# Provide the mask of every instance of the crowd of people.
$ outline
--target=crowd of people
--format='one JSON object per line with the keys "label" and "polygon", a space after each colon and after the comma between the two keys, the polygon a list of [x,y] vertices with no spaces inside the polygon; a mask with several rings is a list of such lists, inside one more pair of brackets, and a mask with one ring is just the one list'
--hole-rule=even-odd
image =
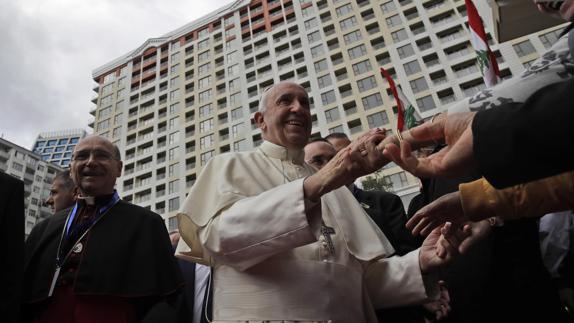
{"label": "crowd of people", "polygon": [[[309,95],[303,87],[293,82],[279,82],[263,92],[254,118],[264,141],[252,151],[228,153],[215,156],[206,164],[178,213],[179,230],[168,233],[161,215],[122,200],[114,188],[123,168],[120,149],[104,137],[90,136],[80,141],[74,149],[70,169],[55,176],[47,202],[55,214],[35,226],[24,244],[18,235],[24,229],[17,216],[23,213],[23,184],[1,172],[2,287],[0,313],[3,322],[65,323],[202,322],[500,322],[512,321],[567,322],[574,321],[574,214],[573,159],[567,152],[574,137],[566,122],[573,113],[568,96],[574,88],[574,31],[570,25],[549,52],[520,75],[459,102],[440,116],[395,136],[374,128],[352,141],[343,132],[310,140],[312,124]],[[421,180],[421,192],[405,210],[400,197],[387,191],[364,191],[357,180],[380,169],[392,161]],[[574,0],[565,0],[560,7],[538,3],[539,9],[571,21],[574,17]]]}

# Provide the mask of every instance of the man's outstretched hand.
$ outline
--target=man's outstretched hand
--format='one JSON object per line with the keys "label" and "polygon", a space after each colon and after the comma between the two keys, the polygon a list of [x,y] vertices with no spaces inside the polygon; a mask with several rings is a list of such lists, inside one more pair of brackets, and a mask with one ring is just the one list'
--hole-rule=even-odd
{"label": "man's outstretched hand", "polygon": [[[390,140],[384,142],[384,149],[383,153],[385,157],[393,161],[402,168],[418,177],[452,177],[460,175],[466,172],[473,167],[475,163],[473,153],[473,137],[471,125],[475,114],[474,112],[463,113],[443,114],[432,122],[428,122],[411,129],[404,135],[405,140],[400,143],[400,148]],[[427,157],[418,158],[413,155],[411,149],[412,145],[420,146],[421,144],[439,140],[446,142],[447,146],[438,152]]]}

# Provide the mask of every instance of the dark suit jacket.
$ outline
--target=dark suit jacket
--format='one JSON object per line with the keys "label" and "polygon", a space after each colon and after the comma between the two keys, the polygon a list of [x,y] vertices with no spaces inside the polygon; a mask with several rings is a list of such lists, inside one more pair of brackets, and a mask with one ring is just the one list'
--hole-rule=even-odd
{"label": "dark suit jacket", "polygon": [[500,107],[478,112],[472,123],[474,156],[477,161],[480,171],[489,182],[496,188],[502,188],[554,175],[574,169],[574,155],[571,151],[573,146],[574,128],[571,123],[574,118],[574,78],[547,86],[534,93],[525,103],[513,103]]}
{"label": "dark suit jacket", "polygon": [[387,237],[392,245],[395,249],[397,255],[403,255],[419,247],[421,243],[405,227],[407,219],[403,204],[399,196],[394,194],[382,191],[364,191],[354,186],[353,193],[356,199],[360,202],[367,213]]}
{"label": "dark suit jacket", "polygon": [[[178,322],[203,323],[208,323],[203,312],[199,322],[193,322],[193,314],[195,302],[195,263],[178,259],[178,263],[185,281],[185,287],[178,300],[178,314],[179,318]],[[212,318],[212,285],[209,283],[209,300],[207,303],[207,311],[210,321]],[[206,299],[204,296],[202,307],[202,312],[206,305]]]}
{"label": "dark suit jacket", "polygon": [[22,288],[22,284],[24,257],[24,185],[22,181],[0,171],[0,264],[1,268],[0,277],[0,317],[2,322],[12,323],[18,321]]}

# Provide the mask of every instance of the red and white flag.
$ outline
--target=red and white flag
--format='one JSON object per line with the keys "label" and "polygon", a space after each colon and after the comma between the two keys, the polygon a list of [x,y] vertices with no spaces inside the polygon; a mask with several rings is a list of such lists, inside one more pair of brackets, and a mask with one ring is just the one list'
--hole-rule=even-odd
{"label": "red and white flag", "polygon": [[421,119],[413,104],[409,101],[404,93],[403,93],[401,88],[396,86],[392,77],[382,66],[380,69],[381,73],[385,78],[389,84],[392,93],[396,101],[397,105],[398,112],[397,121],[397,130],[403,131],[405,126],[409,129],[417,125]]}
{"label": "red and white flag", "polygon": [[471,0],[465,0],[467,11],[468,19],[471,35],[471,42],[477,54],[477,58],[484,81],[487,87],[490,87],[496,84],[500,79],[500,74],[495,55],[493,54],[488,45],[485,29],[481,19],[476,8]]}

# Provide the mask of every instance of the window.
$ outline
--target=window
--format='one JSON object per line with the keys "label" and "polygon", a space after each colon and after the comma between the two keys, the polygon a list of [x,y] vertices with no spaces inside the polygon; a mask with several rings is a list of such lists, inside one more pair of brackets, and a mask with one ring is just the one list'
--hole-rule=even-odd
{"label": "window", "polygon": [[358,24],[357,20],[355,16],[352,16],[352,17],[342,20],[340,23],[341,30],[344,31],[353,27],[357,25]]}
{"label": "window", "polygon": [[210,100],[211,96],[211,94],[212,90],[210,89],[199,93],[199,102],[202,103],[206,101]]}
{"label": "window", "polygon": [[178,152],[179,148],[177,147],[169,150],[168,155],[168,160],[171,160],[169,161],[176,159],[178,156]]}
{"label": "window", "polygon": [[302,10],[302,16],[304,17],[308,17],[313,15],[314,13],[314,8],[311,6],[308,7],[303,9]]}
{"label": "window", "polygon": [[177,52],[171,55],[171,62],[173,63],[177,61],[179,61],[180,57],[180,52]]}
{"label": "window", "polygon": [[[124,114],[120,113],[116,115],[115,114],[114,120],[114,124],[116,124],[116,125],[122,122],[123,115]],[[78,138],[72,138],[70,143],[77,143],[77,141],[73,142],[71,141],[74,139],[78,140],[76,139]]]}
{"label": "window", "polygon": [[168,140],[170,145],[177,143],[179,140],[179,131],[177,131],[175,132],[170,134]]}
{"label": "window", "polygon": [[237,124],[232,126],[231,131],[232,129],[232,135],[234,138],[239,136],[239,135],[243,133],[244,129],[243,131],[244,124],[243,123],[239,123]]}
{"label": "window", "polygon": [[200,157],[201,165],[205,165],[213,156],[214,154],[214,150],[212,150],[201,154]]}
{"label": "window", "polygon": [[321,40],[321,39],[319,31],[315,31],[307,35],[307,36],[309,43],[313,43]]}
{"label": "window", "polygon": [[239,73],[239,65],[237,64],[234,65],[228,68],[228,76],[232,76],[240,74]]}
{"label": "window", "polygon": [[388,117],[385,111],[381,111],[367,116],[367,120],[368,122],[369,128],[379,127],[381,126],[389,123]]}
{"label": "window", "polygon": [[365,45],[361,45],[357,46],[348,50],[348,52],[350,59],[354,59],[365,55],[367,54],[367,51]]}
{"label": "window", "polygon": [[389,13],[396,10],[396,7],[393,1],[389,1],[384,3],[379,7],[381,7],[381,11],[384,13]]}
{"label": "window", "polygon": [[397,31],[391,33],[392,38],[395,43],[408,39],[408,36],[406,31],[404,30],[406,29],[401,29]]}
{"label": "window", "polygon": [[207,104],[209,105],[206,105],[199,107],[199,117],[202,118],[207,116],[213,113],[212,105],[211,104]]}
{"label": "window", "polygon": [[409,82],[412,89],[415,94],[417,93],[425,90],[428,89],[428,85],[424,77],[422,77]]}
{"label": "window", "polygon": [[172,65],[170,69],[170,73],[173,74],[177,73],[179,69],[180,65],[181,64],[174,64],[176,65]]}
{"label": "window", "polygon": [[207,28],[205,28],[201,30],[198,33],[198,38],[202,38],[205,37],[209,35],[209,29]]}
{"label": "window", "polygon": [[175,193],[179,191],[179,180],[175,180],[168,183],[168,194],[170,194]]}
{"label": "window", "polygon": [[340,119],[340,115],[338,109],[339,108],[333,108],[325,111],[325,117],[328,123],[335,121]]}
{"label": "window", "polygon": [[308,30],[317,26],[317,19],[315,18],[314,18],[307,20],[304,24],[306,29]]}
{"label": "window", "polygon": [[414,55],[414,49],[412,45],[411,44],[407,44],[407,45],[397,48],[397,51],[401,59],[404,58]]}
{"label": "window", "polygon": [[323,45],[317,45],[319,46],[312,47],[311,50],[312,57],[315,58],[324,54],[324,49]]}
{"label": "window", "polygon": [[209,76],[199,79],[198,84],[198,88],[201,89],[202,89],[206,87],[210,86],[211,82],[211,76]]}
{"label": "window", "polygon": [[332,90],[321,94],[321,98],[322,102],[323,105],[327,105],[331,103],[335,102],[336,98],[335,96],[335,92]]}
{"label": "window", "polygon": [[205,74],[209,72],[211,68],[211,63],[207,63],[198,67],[198,74],[201,75]]}
{"label": "window", "polygon": [[365,60],[365,61],[360,62],[352,65],[353,70],[355,75],[359,75],[372,70],[372,68],[369,60]]}
{"label": "window", "polygon": [[179,208],[179,197],[174,198],[170,199],[169,198],[168,205],[168,209],[170,212],[177,211]]}
{"label": "window", "polygon": [[420,65],[417,60],[414,60],[403,65],[404,67],[405,72],[407,75],[411,75],[421,71]]}
{"label": "window", "polygon": [[200,50],[204,49],[209,47],[209,39],[205,39],[197,43],[197,49]]}
{"label": "window", "polygon": [[178,176],[179,172],[179,163],[174,163],[168,167],[168,176],[170,177],[174,177]]}
{"label": "window", "polygon": [[243,110],[240,106],[239,108],[233,109],[231,112],[231,120],[237,120],[243,117]]}
{"label": "window", "polygon": [[336,13],[338,17],[345,15],[353,11],[352,6],[351,4],[347,4],[340,7],[336,8]]}
{"label": "window", "polygon": [[434,101],[431,95],[427,95],[429,96],[426,96],[416,100],[417,104],[417,106],[421,112],[423,112],[436,108],[435,102]]}
{"label": "window", "polygon": [[175,89],[177,90],[171,91],[170,96],[170,100],[173,101],[177,100],[179,97],[179,89]]}
{"label": "window", "polygon": [[327,60],[325,59],[321,59],[323,60],[317,61],[318,62],[314,63],[315,71],[318,73],[322,71],[327,70],[328,68]]}
{"label": "window", "polygon": [[173,114],[177,114],[175,113],[179,112],[179,102],[177,103],[171,104],[169,108],[169,111],[170,115]]}
{"label": "window", "polygon": [[237,62],[236,61],[237,53],[236,51],[228,54],[227,55],[227,63],[229,64]]}
{"label": "window", "polygon": [[377,87],[377,83],[375,77],[373,76],[371,76],[358,81],[357,80],[357,84],[360,91],[363,92],[371,89]]}
{"label": "window", "polygon": [[318,81],[319,88],[323,88],[328,86],[332,84],[332,80],[330,75],[328,74],[323,76],[317,79]]}
{"label": "window", "polygon": [[207,120],[206,120],[200,123],[200,132],[206,132],[212,130],[213,128],[214,123],[212,118]]}
{"label": "window", "polygon": [[233,143],[233,151],[243,151],[247,150],[247,141],[244,139]]}
{"label": "window", "polygon": [[362,39],[362,36],[360,31],[358,30],[355,31],[344,35],[344,40],[346,45],[353,43]]}
{"label": "window", "polygon": [[17,171],[22,171],[23,169],[23,165],[16,162],[13,162],[12,165],[12,169],[16,170]]}
{"label": "window", "polygon": [[344,126],[340,125],[329,129],[329,133],[342,132],[344,132],[343,127]]}
{"label": "window", "polygon": [[[68,140],[69,139],[61,139],[58,141],[58,145],[63,145],[67,144]],[[108,112],[106,116],[110,115],[109,114],[109,109]],[[111,109],[111,107],[108,108]]]}
{"label": "window", "polygon": [[205,61],[209,59],[210,55],[210,53],[209,51],[205,51],[205,52],[199,54],[198,57],[198,62],[200,63]]}
{"label": "window", "polygon": [[97,127],[97,131],[99,132],[105,130],[109,128],[110,120],[111,119],[107,119],[107,120],[102,121],[98,123]]}
{"label": "window", "polygon": [[231,93],[229,102],[231,106],[235,105],[235,104],[240,102],[241,94],[242,93],[238,92],[233,94],[232,95]]}
{"label": "window", "polygon": [[211,134],[200,138],[200,149],[204,149],[209,148],[213,145],[214,139],[214,134]]}
{"label": "window", "polygon": [[179,116],[177,116],[175,117],[170,119],[169,122],[169,128],[170,130],[177,127],[179,124]]}
{"label": "window", "polygon": [[383,101],[381,96],[380,93],[376,93],[363,98],[362,97],[362,101],[364,109],[367,110],[383,105]]}
{"label": "window", "polygon": [[235,78],[237,79],[234,79],[230,81],[229,82],[229,90],[231,91],[239,88],[239,78]]}
{"label": "window", "polygon": [[[178,229],[178,223],[177,216],[176,218],[175,216],[168,219],[168,231],[172,231]],[[158,213],[160,213],[163,212],[163,205],[161,209],[162,211],[160,212],[159,208],[158,210],[157,208],[156,211]]]}
{"label": "window", "polygon": [[513,45],[515,51],[519,57],[522,57],[530,54],[535,52],[536,50],[535,49],[529,40],[527,40],[520,43]]}
{"label": "window", "polygon": [[170,80],[170,87],[177,87],[177,84],[179,80],[179,76],[177,76],[175,77]]}
{"label": "window", "polygon": [[545,48],[548,49],[557,41],[562,30],[563,29],[558,29],[539,36],[540,39]]}
{"label": "window", "polygon": [[402,23],[400,16],[398,14],[390,17],[386,18],[386,23],[388,27],[393,27],[401,25]]}

